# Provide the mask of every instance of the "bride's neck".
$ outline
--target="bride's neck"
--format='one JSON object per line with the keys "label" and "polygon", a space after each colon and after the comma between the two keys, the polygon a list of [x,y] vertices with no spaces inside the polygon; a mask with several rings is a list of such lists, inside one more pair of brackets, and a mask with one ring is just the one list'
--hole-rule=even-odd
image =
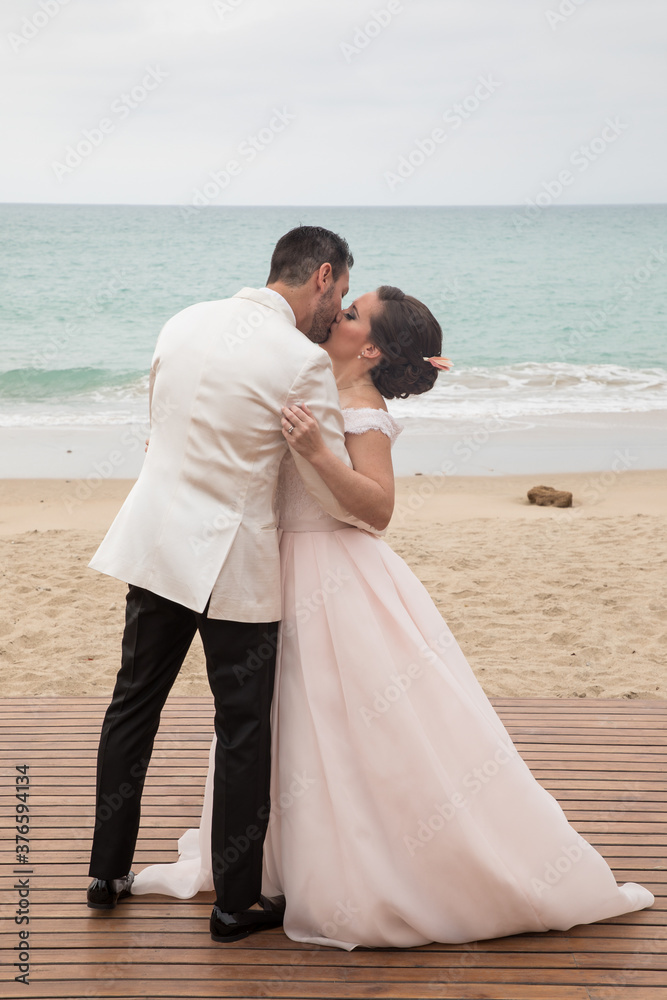
{"label": "bride's neck", "polygon": [[365,362],[354,359],[353,361],[343,362],[333,362],[333,370],[339,390],[343,388],[368,384],[372,384],[370,370]]}

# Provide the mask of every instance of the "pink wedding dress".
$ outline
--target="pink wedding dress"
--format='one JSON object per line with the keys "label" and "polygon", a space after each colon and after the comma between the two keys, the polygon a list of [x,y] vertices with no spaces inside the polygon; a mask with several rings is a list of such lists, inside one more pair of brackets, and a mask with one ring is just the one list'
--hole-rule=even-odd
{"label": "pink wedding dress", "polygon": [[[349,949],[357,946],[406,948],[432,942],[460,943],[590,923],[653,905],[653,894],[634,882],[619,886],[605,860],[571,827],[556,800],[538,784],[517,751],[428,593],[401,558],[383,540],[331,519],[310,498],[288,453],[282,465],[278,494],[284,611],[272,721],[272,810],[264,853],[264,894],[286,896],[285,932],[292,940]],[[148,867],[136,877],[133,893],[157,892],[184,898],[212,888],[210,847],[212,752],[200,830],[188,830],[179,841],[179,862]],[[401,429],[384,410],[344,410],[347,433],[381,430],[394,440]],[[242,841],[227,850],[244,850]]]}

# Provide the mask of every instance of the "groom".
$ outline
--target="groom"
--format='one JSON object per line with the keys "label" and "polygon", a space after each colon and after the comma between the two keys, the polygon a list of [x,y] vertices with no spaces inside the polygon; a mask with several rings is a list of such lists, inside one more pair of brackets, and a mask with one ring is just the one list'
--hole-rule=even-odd
{"label": "groom", "polygon": [[[287,448],[281,429],[281,407],[304,400],[314,409],[327,445],[349,465],[337,392],[329,358],[316,344],[325,340],[348,289],[352,258],[345,240],[324,228],[303,226],[286,233],[275,246],[267,288],[244,288],[230,299],[194,304],[167,321],[158,340],[150,376],[151,441],[141,474],[90,565],[129,584],[120,671],[102,729],[98,754],[96,820],[89,874],[93,877],[87,896],[89,907],[109,909],[130,892],[134,876],[130,869],[139,828],[141,795],[162,709],[197,630],[201,636],[215,708],[216,749],[211,848],[216,899],[211,918],[211,935],[216,941],[233,941],[282,922],[281,903],[261,897],[262,851],[269,816],[270,713],[281,603],[278,540],[273,503],[279,467]],[[366,528],[341,507],[307,462],[292,453],[309,491],[330,514]],[[230,843],[249,843],[247,850],[224,853]],[[221,860],[238,853],[234,863]]]}

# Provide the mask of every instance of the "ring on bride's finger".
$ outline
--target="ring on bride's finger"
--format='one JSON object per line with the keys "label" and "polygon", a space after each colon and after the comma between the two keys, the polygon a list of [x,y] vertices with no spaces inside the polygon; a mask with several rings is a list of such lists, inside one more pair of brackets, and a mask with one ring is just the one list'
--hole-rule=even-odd
{"label": "ring on bride's finger", "polygon": [[294,429],[294,425],[290,424],[288,431],[289,434],[292,434]]}

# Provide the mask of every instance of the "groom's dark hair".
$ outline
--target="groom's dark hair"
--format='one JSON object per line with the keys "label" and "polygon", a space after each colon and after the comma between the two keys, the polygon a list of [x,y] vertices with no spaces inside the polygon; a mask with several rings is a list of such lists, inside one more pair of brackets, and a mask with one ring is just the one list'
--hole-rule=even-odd
{"label": "groom's dark hair", "polygon": [[272,256],[270,273],[267,281],[269,285],[277,281],[293,287],[304,285],[323,264],[328,263],[332,266],[333,278],[336,282],[344,269],[353,267],[354,260],[346,240],[340,236],[322,227],[308,226],[300,226],[286,233],[277,243]]}

